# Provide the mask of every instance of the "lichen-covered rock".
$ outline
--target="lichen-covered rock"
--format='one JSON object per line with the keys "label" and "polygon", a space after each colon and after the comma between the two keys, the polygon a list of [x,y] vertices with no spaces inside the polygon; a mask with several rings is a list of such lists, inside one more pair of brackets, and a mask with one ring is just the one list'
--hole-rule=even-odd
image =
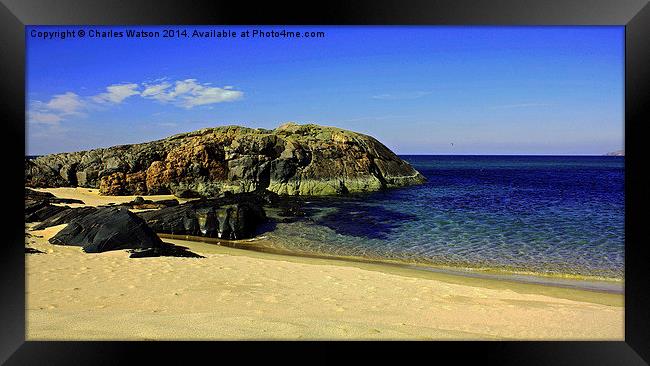
{"label": "lichen-covered rock", "polygon": [[25,162],[25,182],[28,187],[76,186],[99,188],[104,195],[130,195],[173,194],[186,197],[198,196],[215,197],[224,192],[248,192],[263,189],[285,195],[333,195],[354,192],[366,192],[424,182],[424,177],[377,140],[369,136],[332,127],[287,123],[273,130],[257,129],[234,126],[212,128],[176,135],[159,141],[72,153],[52,154]]}
{"label": "lichen-covered rock", "polygon": [[99,188],[101,193],[107,195],[121,195],[125,194],[125,174],[121,172],[117,172],[104,176],[100,179]]}
{"label": "lichen-covered rock", "polygon": [[99,184],[100,192],[105,195],[143,195],[147,193],[146,182],[146,172],[127,173],[117,172],[101,177]]}

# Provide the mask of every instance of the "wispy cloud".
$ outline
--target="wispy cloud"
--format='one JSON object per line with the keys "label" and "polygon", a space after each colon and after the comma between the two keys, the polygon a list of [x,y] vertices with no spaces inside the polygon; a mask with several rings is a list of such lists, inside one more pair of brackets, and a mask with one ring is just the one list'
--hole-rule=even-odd
{"label": "wispy cloud", "polygon": [[142,97],[155,99],[161,101],[169,101],[170,99],[168,93],[164,92],[172,85],[167,82],[160,82],[162,83],[152,85],[144,84],[145,88],[141,94]]}
{"label": "wispy cloud", "polygon": [[176,81],[173,85],[166,81],[158,84],[147,85],[142,94],[143,97],[153,99],[165,103],[171,103],[188,109],[197,106],[234,101],[243,97],[243,92],[234,90],[232,86],[225,86],[222,88],[210,86],[210,83],[200,83],[195,79],[185,79],[187,80]]}
{"label": "wispy cloud", "polygon": [[48,109],[65,115],[74,114],[78,113],[83,107],[84,103],[81,99],[76,93],[68,92],[60,95],[56,95],[44,106]]}
{"label": "wispy cloud", "polygon": [[58,114],[52,113],[42,112],[36,111],[32,111],[27,113],[27,120],[33,123],[48,124],[57,124],[64,118]]}
{"label": "wispy cloud", "polygon": [[80,96],[72,92],[67,92],[67,93],[55,95],[47,102],[37,101],[33,101],[27,114],[27,120],[32,123],[48,124],[53,125],[57,124],[66,118],[73,115],[80,115],[86,104]]}
{"label": "wispy cloud", "polygon": [[141,93],[136,90],[140,85],[133,83],[126,83],[124,84],[114,84],[107,87],[105,92],[92,97],[92,100],[99,103],[110,103],[117,104],[123,102],[127,98],[134,95],[138,95]]}
{"label": "wispy cloud", "polygon": [[407,92],[389,93],[376,95],[372,96],[372,99],[383,100],[407,100],[416,99],[432,94],[432,92],[428,91],[417,91],[413,92]]}

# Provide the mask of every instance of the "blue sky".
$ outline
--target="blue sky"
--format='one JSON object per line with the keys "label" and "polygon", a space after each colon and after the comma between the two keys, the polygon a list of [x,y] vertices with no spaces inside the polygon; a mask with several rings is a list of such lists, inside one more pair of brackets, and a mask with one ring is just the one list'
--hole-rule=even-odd
{"label": "blue sky", "polygon": [[[323,38],[298,39],[262,38],[207,39],[201,38],[89,38],[46,39],[30,37],[31,31],[137,29],[142,27],[27,27],[27,126],[27,154],[34,155],[149,141],[200,128],[233,124],[271,129],[287,121],[331,125],[372,135],[400,154],[601,154],[623,148],[624,110],[624,27],[219,27],[172,27],[176,29],[229,30],[265,29],[326,32]],[[150,31],[169,27],[145,27]]]}

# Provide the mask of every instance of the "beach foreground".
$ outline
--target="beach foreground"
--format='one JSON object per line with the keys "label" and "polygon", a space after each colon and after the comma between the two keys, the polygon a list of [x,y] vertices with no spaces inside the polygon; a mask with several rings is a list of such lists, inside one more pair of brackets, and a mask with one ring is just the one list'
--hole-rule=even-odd
{"label": "beach foreground", "polygon": [[622,340],[624,335],[623,295],[442,274],[381,265],[288,256],[230,248],[211,244],[169,239],[164,241],[183,246],[205,258],[166,257],[130,259],[126,250],[86,255],[80,248],[50,245],[47,240],[66,225],[31,232],[28,245],[44,254],[26,254],[26,340],[123,340],[298,339],[453,339],[462,340],[505,339]]}

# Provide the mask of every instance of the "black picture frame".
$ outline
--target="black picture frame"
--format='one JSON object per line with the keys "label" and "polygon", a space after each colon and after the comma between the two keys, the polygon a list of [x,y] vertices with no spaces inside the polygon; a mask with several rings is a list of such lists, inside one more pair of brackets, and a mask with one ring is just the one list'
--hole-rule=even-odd
{"label": "black picture frame", "polygon": [[[234,343],[224,345],[213,342],[185,342],[180,352],[176,344],[144,342],[25,342],[25,292],[24,243],[23,201],[25,134],[25,25],[189,24],[358,25],[625,25],[626,56],[625,63],[625,188],[626,192],[625,303],[625,342],[420,342],[407,344],[437,360],[444,354],[452,357],[454,363],[472,360],[483,363],[546,365],[642,365],[650,362],[650,307],[648,271],[649,255],[645,248],[642,214],[648,201],[648,182],[642,178],[645,169],[643,156],[645,136],[641,130],[647,121],[650,102],[650,7],[647,0],[494,0],[490,1],[470,0],[409,1],[405,0],[301,2],[296,4],[273,2],[257,4],[241,1],[197,1],[187,2],[164,0],[99,1],[65,0],[0,0],[0,46],[2,95],[1,102],[4,119],[4,146],[12,146],[3,155],[4,176],[2,180],[16,195],[11,195],[4,221],[10,242],[4,244],[0,257],[1,329],[0,361],[10,364],[111,364],[134,360],[135,354],[155,355],[167,361],[184,360],[187,355],[197,352],[233,351]],[[318,343],[305,342],[301,345],[320,361],[337,362],[339,348],[343,347],[363,357],[366,362],[385,358],[391,347],[368,352],[359,342],[352,346],[330,343],[325,351]],[[274,342],[254,345],[265,349],[259,352],[239,353],[238,360],[276,354],[283,358],[291,358],[278,352],[290,352],[288,346]]]}

